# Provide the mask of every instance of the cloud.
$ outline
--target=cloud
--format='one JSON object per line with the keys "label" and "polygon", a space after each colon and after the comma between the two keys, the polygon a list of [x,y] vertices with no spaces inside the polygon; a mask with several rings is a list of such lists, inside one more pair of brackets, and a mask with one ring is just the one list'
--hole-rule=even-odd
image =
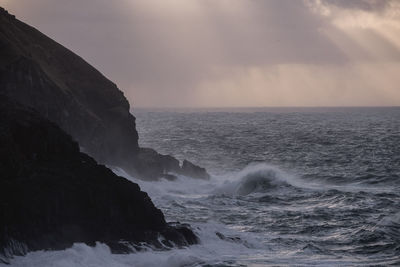
{"label": "cloud", "polygon": [[360,10],[371,12],[380,12],[385,10],[385,9],[390,7],[395,1],[393,0],[319,0],[315,2],[319,2],[324,5],[334,6],[345,9]]}
{"label": "cloud", "polygon": [[[285,93],[281,83],[267,83],[257,75],[243,75],[257,69],[259,74],[268,76],[270,71],[280,76],[279,81],[283,81],[292,75],[293,69],[281,66],[299,66],[310,71],[298,72],[316,81],[309,83],[322,93],[331,94],[319,85],[330,73],[335,80],[343,76],[343,84],[347,80],[355,87],[356,82],[344,73],[334,71],[356,65],[352,70],[361,72],[361,65],[377,66],[382,63],[397,68],[396,62],[400,60],[399,50],[400,44],[396,3],[383,0],[376,1],[313,0],[296,1],[288,0],[254,0],[250,1],[232,0],[117,0],[113,1],[99,0],[73,0],[65,1],[43,0],[9,0],[2,4],[21,19],[26,21],[82,56],[119,85],[134,105],[147,106],[163,106],[218,105],[225,105],[224,99],[230,99],[232,91],[220,89],[222,84],[231,84],[242,103],[251,104],[247,99],[253,99],[257,103],[257,92],[249,92],[245,80],[252,84],[259,83],[261,88],[264,84],[277,95],[281,89],[282,95],[276,98],[277,103],[290,103],[286,99],[296,99],[296,95],[308,94],[313,90],[297,89],[291,97]],[[217,97],[208,92],[226,92],[225,97]],[[331,97],[331,103],[343,103],[338,97]],[[321,97],[306,103],[318,105]],[[241,105],[239,100],[229,102]],[[319,73],[318,68],[327,70]],[[314,76],[311,71],[321,74]]]}
{"label": "cloud", "polygon": [[[221,102],[225,107],[240,106],[358,106],[383,105],[398,105],[400,101],[399,87],[400,79],[398,72],[400,68],[400,63],[364,63],[366,64],[346,65],[342,66],[334,65],[292,64],[282,64],[271,66],[222,70],[216,69],[215,72],[220,74],[219,78],[199,85],[197,100],[197,106],[221,106]],[[242,94],[245,87],[246,94]]]}

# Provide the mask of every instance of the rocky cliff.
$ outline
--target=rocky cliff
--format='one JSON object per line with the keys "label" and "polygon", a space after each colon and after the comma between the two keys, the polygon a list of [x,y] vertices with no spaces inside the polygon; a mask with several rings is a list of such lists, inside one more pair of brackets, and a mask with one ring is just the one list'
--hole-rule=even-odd
{"label": "rocky cliff", "polygon": [[38,112],[26,108],[0,94],[0,262],[5,262],[14,255],[22,255],[29,251],[47,249],[63,249],[69,247],[75,242],[83,242],[93,246],[96,241],[107,243],[114,252],[126,252],[144,242],[157,248],[167,248],[173,245],[183,246],[196,243],[198,239],[187,226],[177,224],[173,225],[167,224],[161,211],[155,207],[147,194],[141,191],[138,185],[116,175],[104,166],[96,163],[94,159],[79,151],[79,146],[75,141],[55,124],[45,119]]}
{"label": "rocky cliff", "polygon": [[33,28],[17,19],[0,7],[0,93],[4,94],[26,106],[33,108],[46,118],[57,124],[79,142],[82,149],[99,162],[109,165],[120,166],[129,173],[143,179],[150,179],[155,180],[161,177],[172,178],[171,172],[206,179],[210,177],[204,169],[191,164],[189,172],[175,159],[170,156],[161,155],[153,150],[139,148],[134,116],[129,113],[129,103],[117,86],[77,55]]}

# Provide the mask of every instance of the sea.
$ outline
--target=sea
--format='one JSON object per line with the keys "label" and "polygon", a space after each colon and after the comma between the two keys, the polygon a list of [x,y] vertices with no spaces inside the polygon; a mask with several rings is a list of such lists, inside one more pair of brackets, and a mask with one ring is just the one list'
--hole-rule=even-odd
{"label": "sea", "polygon": [[71,248],[61,251],[39,251],[16,257],[11,261],[11,266],[105,266],[109,267],[144,266],[201,266],[206,267],[221,266],[400,266],[400,107],[347,107],[343,108],[258,108],[184,109],[134,109],[141,146],[153,148],[163,154],[170,154],[181,160],[186,159],[206,168],[211,175],[211,180],[202,180],[179,176],[176,181],[144,182],[128,175],[121,169],[114,167],[112,171],[139,184],[149,195],[157,207],[161,209],[168,221],[190,224],[200,240],[199,244],[184,248],[175,248],[168,251],[158,251],[151,249],[129,254],[111,254],[108,246],[98,243],[94,248],[83,244],[76,244]]}

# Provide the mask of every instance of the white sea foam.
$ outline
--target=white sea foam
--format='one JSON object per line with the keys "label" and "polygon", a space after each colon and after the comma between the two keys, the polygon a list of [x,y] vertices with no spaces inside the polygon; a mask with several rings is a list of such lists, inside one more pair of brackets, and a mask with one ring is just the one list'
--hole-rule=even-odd
{"label": "white sea foam", "polygon": [[[52,266],[56,267],[83,266],[122,266],[135,266],[139,267],[150,266],[164,267],[187,266],[196,266],[208,263],[216,264],[226,262],[233,262],[240,258],[246,259],[250,255],[257,254],[257,250],[265,250],[256,235],[241,232],[216,221],[208,220],[207,222],[197,223],[191,222],[192,227],[200,239],[200,244],[183,249],[175,249],[168,251],[155,251],[151,250],[123,255],[112,254],[108,246],[98,242],[95,247],[90,247],[84,244],[74,244],[71,248],[60,251],[44,251],[32,252],[25,256],[17,256],[11,260],[12,266]],[[197,180],[186,177],[180,177],[175,181],[148,182],[136,179],[118,168],[112,168],[115,173],[141,185],[142,190],[149,194],[157,206],[180,203],[179,199],[188,199],[193,200],[207,198],[218,187],[225,182],[217,180],[214,176],[210,181]],[[224,240],[216,234],[221,233],[225,238]]]}
{"label": "white sea foam", "polygon": [[[90,247],[84,244],[75,244],[71,248],[60,251],[42,251],[34,252],[22,257],[18,256],[11,260],[12,266],[41,266],[68,267],[81,266],[118,267],[133,266],[137,267],[152,266],[160,267],[220,265],[240,266],[240,264],[254,266],[261,266],[269,264],[310,263],[310,256],[314,255],[315,251],[309,249],[311,245],[291,251],[271,246],[269,240],[280,236],[268,236],[258,233],[253,233],[246,230],[246,225],[238,221],[229,225],[220,221],[221,217],[216,214],[228,210],[229,215],[235,216],[242,211],[253,206],[240,207],[240,203],[235,199],[245,196],[257,196],[257,194],[284,194],[293,189],[318,190],[324,190],[332,188],[328,185],[310,183],[295,175],[285,171],[278,167],[266,164],[252,164],[240,171],[218,176],[212,176],[210,180],[201,180],[178,176],[177,181],[170,181],[164,180],[157,182],[142,181],[129,175],[119,168],[111,168],[115,173],[139,184],[142,190],[148,193],[155,205],[163,210],[168,220],[181,220],[181,222],[189,222],[200,239],[200,244],[181,249],[174,249],[167,251],[157,251],[149,250],[135,253],[119,255],[111,253],[109,247],[104,244],[99,243],[94,247]],[[347,265],[355,263],[346,258],[336,259],[327,257],[313,259],[313,264],[320,260],[320,265]],[[398,214],[380,222],[383,225],[392,225],[394,221],[398,222]],[[390,234],[397,235],[392,230]],[[254,202],[256,206],[261,204]]]}
{"label": "white sea foam", "polygon": [[205,180],[193,179],[189,177],[179,176],[177,180],[173,181],[162,180],[158,182],[148,182],[136,179],[128,174],[121,168],[111,168],[115,173],[132,181],[139,184],[144,192],[148,192],[151,197],[157,197],[161,195],[165,197],[166,195],[182,197],[186,196],[195,197],[207,196],[215,194],[238,195],[244,195],[266,191],[273,189],[285,188],[289,186],[307,188],[313,188],[308,183],[276,166],[263,163],[259,163],[250,165],[238,172],[233,172],[217,176],[212,176],[210,180]]}
{"label": "white sea foam", "polygon": [[[69,249],[58,251],[44,251],[32,252],[23,257],[19,256],[14,257],[11,261],[12,266],[25,267],[37,266],[50,267],[82,267],[98,266],[117,267],[133,266],[136,267],[165,267],[188,266],[198,266],[202,264],[209,263],[215,264],[225,262],[233,261],[241,255],[244,258],[262,248],[260,244],[257,240],[252,238],[228,229],[223,225],[214,222],[210,222],[202,225],[197,225],[196,232],[201,239],[201,243],[184,249],[175,249],[167,251],[154,251],[150,250],[142,252],[127,254],[112,254],[108,246],[98,242],[95,247],[90,247],[84,244],[75,244]],[[215,233],[222,232],[227,236],[236,236],[241,240],[229,241],[221,240]]]}

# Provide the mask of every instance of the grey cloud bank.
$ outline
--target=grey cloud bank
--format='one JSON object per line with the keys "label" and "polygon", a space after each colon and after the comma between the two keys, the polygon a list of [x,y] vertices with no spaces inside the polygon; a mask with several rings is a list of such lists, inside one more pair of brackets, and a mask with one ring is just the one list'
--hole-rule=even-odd
{"label": "grey cloud bank", "polygon": [[[109,1],[99,0],[95,1],[3,0],[1,4],[20,19],[33,25],[86,59],[119,85],[134,106],[215,106],[356,105],[400,105],[400,93],[393,84],[399,82],[394,72],[399,71],[400,52],[400,39],[387,39],[381,30],[389,28],[389,35],[400,36],[398,17],[388,17],[388,10],[397,10],[398,6],[394,1],[371,1],[367,0],[351,1],[332,0],[328,1],[292,1],[286,0],[256,1],[195,1],[176,0],[160,1],[131,1],[125,0]],[[362,26],[364,21],[373,23],[367,27]]]}

